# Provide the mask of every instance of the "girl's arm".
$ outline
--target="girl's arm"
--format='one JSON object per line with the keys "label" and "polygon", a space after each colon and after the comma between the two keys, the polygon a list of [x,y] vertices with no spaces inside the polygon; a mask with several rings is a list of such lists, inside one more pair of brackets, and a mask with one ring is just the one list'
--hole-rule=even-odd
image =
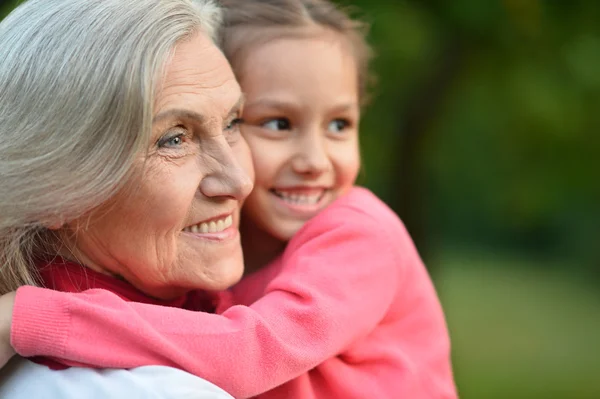
{"label": "girl's arm", "polygon": [[124,368],[155,364],[177,367],[215,383],[236,397],[250,397],[269,390],[300,375],[339,353],[352,342],[367,335],[383,318],[393,299],[400,281],[399,238],[373,219],[344,207],[340,212],[329,212],[316,223],[310,222],[290,243],[284,255],[281,273],[268,284],[266,295],[250,306],[234,306],[219,315],[124,301],[108,291],[92,290],[77,294],[70,294],[32,287],[23,287],[18,290],[13,314],[12,343],[18,353],[24,356],[43,355],[66,359],[78,364]]}

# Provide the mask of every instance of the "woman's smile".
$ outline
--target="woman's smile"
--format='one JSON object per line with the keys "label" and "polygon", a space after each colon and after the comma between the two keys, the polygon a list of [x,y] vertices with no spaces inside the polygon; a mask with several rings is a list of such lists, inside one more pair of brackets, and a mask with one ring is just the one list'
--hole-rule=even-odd
{"label": "woman's smile", "polygon": [[182,231],[184,235],[196,238],[218,241],[228,241],[239,238],[238,219],[232,212],[227,214],[222,215],[185,227]]}

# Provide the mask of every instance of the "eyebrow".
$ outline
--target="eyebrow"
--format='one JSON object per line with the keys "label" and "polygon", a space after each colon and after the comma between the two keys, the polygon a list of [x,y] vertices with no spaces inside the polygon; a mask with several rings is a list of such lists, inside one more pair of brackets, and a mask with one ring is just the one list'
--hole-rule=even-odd
{"label": "eyebrow", "polygon": [[[256,106],[268,107],[276,109],[284,110],[292,108],[295,108],[299,105],[294,102],[281,100],[275,100],[266,99],[255,101],[245,105],[249,108],[258,107]],[[342,112],[359,108],[358,104],[354,102],[348,102],[335,105],[331,108],[331,112]]]}
{"label": "eyebrow", "polygon": [[359,103],[350,102],[352,103],[343,103],[332,107],[332,111],[335,112],[342,112],[354,110],[360,108],[358,104]]}
{"label": "eyebrow", "polygon": [[[158,114],[153,118],[152,123],[154,124],[170,117],[192,120],[198,123],[202,123],[206,120],[205,116],[197,112],[191,110],[183,109],[169,109]],[[232,107],[228,113],[230,115],[238,112],[242,106],[245,100],[244,94],[242,93],[236,103]]]}
{"label": "eyebrow", "polygon": [[194,111],[181,109],[171,109],[166,111],[165,111],[158,114],[153,118],[152,123],[154,124],[161,121],[172,117],[193,120],[199,122],[197,123],[202,123],[205,119],[204,115],[198,113]]}
{"label": "eyebrow", "polygon": [[292,101],[280,100],[264,99],[260,99],[246,104],[247,108],[248,107],[262,106],[274,108],[293,108],[298,105]]}
{"label": "eyebrow", "polygon": [[240,113],[239,112],[244,104],[245,104],[246,98],[245,94],[242,92],[238,100],[233,106],[230,110],[228,114],[229,115],[236,113]]}

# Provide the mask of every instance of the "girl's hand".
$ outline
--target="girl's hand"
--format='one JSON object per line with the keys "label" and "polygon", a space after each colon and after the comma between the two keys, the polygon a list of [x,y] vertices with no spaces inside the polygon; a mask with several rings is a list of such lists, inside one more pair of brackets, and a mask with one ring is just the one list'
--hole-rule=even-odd
{"label": "girl's hand", "polygon": [[14,305],[16,292],[10,292],[10,293],[0,296],[0,368],[4,366],[16,353],[11,345],[10,338],[12,318],[13,308]]}

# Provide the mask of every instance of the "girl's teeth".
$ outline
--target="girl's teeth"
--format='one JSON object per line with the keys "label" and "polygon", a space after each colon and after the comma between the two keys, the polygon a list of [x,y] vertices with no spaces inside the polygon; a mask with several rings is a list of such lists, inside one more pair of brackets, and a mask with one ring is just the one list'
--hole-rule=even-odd
{"label": "girl's teeth", "polygon": [[207,222],[192,226],[182,229],[187,232],[204,234],[211,233],[216,233],[221,232],[232,226],[233,222],[233,218],[231,214],[225,218],[215,221]]}
{"label": "girl's teeth", "polygon": [[323,194],[309,196],[301,194],[291,194],[283,192],[275,191],[275,194],[285,201],[289,203],[300,205],[313,205],[319,202]]}

